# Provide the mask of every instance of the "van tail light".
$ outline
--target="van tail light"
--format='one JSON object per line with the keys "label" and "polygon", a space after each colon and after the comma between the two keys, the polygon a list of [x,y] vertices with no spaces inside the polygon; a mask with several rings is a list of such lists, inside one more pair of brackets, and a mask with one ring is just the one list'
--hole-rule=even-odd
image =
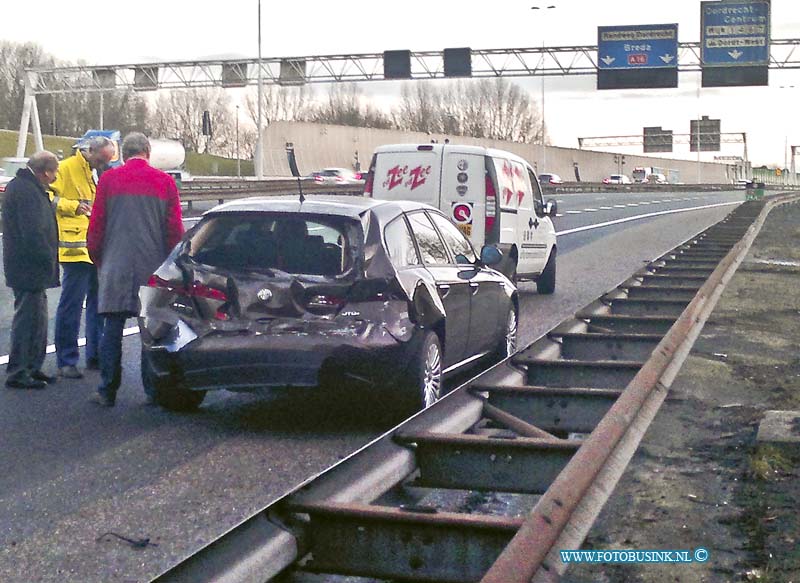
{"label": "van tail light", "polygon": [[496,213],[497,199],[496,192],[491,175],[487,171],[485,178],[485,233],[485,237],[488,242],[489,236],[493,230],[496,218]]}
{"label": "van tail light", "polygon": [[373,154],[367,174],[362,173],[362,177],[365,181],[364,191],[364,195],[369,197],[373,196],[374,179],[376,171],[377,154]]}
{"label": "van tail light", "polygon": [[364,195],[369,197],[373,197],[374,173],[372,170],[366,175],[365,180]]}

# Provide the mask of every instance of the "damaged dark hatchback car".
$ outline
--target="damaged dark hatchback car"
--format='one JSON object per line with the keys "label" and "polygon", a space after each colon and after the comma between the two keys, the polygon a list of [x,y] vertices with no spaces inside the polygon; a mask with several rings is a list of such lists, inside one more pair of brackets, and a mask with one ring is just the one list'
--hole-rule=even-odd
{"label": "damaged dark hatchback car", "polygon": [[376,201],[368,198],[317,197],[301,202],[295,197],[246,198],[209,210],[141,289],[142,381],[153,389],[158,403],[171,410],[190,410],[199,406],[208,390],[252,391],[267,387],[368,385],[370,390],[388,392],[380,400],[396,411],[411,412],[430,405],[441,396],[443,376],[492,353],[502,357],[515,351],[518,307],[517,291],[511,281],[490,267],[501,260],[499,250],[485,246],[479,258],[467,238],[438,210],[420,203]]}

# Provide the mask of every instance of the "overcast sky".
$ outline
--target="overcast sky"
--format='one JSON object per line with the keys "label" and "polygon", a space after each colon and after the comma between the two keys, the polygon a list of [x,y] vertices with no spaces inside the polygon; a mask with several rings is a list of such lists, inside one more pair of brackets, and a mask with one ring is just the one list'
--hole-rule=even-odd
{"label": "overcast sky", "polygon": [[[489,1],[418,0],[357,2],[309,0],[272,2],[262,0],[262,57],[271,57],[380,52],[392,49],[429,50],[466,46],[479,49],[541,46],[594,45],[597,41],[597,26],[678,23],[680,41],[700,40],[700,1],[604,0]],[[158,60],[181,60],[225,56],[257,56],[257,0],[142,0],[114,3],[85,0],[81,2],[3,0],[0,39],[37,43],[56,58],[93,64],[119,64]],[[697,74],[680,74],[679,88],[642,91],[595,91],[595,77],[548,79],[546,87],[546,113],[548,132],[554,145],[577,147],[577,137],[640,134],[642,126],[660,126],[678,133],[689,133],[689,122],[700,114],[721,119],[722,132],[747,132],[750,157],[754,163],[784,164],[785,144],[800,145],[800,71],[770,71],[770,87],[717,89],[702,89],[698,100]],[[797,0],[775,0],[772,4],[772,38],[800,38],[800,11]],[[375,95],[384,104],[393,88],[384,83],[362,83],[363,92]],[[513,81],[524,85],[538,102],[541,81],[517,78]],[[676,147],[676,157],[695,159],[686,146]],[[741,145],[727,147],[723,154],[742,155]],[[536,5],[556,5],[551,10],[530,10]]]}

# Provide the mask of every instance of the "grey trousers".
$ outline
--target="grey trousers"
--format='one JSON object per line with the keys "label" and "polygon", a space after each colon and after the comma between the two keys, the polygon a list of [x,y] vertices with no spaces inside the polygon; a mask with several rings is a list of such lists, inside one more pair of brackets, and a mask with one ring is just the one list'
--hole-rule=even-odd
{"label": "grey trousers", "polygon": [[28,377],[34,372],[41,370],[45,358],[47,342],[48,311],[46,291],[42,290],[33,291],[14,289],[14,313],[10,337],[11,345],[7,370],[7,380],[20,380]]}

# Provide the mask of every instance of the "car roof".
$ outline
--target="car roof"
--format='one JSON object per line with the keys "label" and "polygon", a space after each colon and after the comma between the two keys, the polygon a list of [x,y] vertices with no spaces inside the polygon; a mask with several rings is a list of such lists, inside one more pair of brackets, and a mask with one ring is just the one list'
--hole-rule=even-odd
{"label": "car roof", "polygon": [[480,146],[449,143],[408,143],[404,144],[394,144],[380,146],[374,149],[374,154],[385,153],[405,153],[418,151],[419,146],[424,146],[426,151],[433,151],[440,155],[442,150],[446,148],[448,152],[456,153],[482,155],[503,158],[522,163],[523,165],[532,166],[528,161],[512,152]]}
{"label": "car roof", "polygon": [[231,212],[267,212],[290,213],[302,212],[312,214],[334,215],[357,218],[367,210],[375,210],[383,214],[396,214],[420,209],[439,210],[427,204],[410,201],[384,201],[361,196],[331,195],[312,195],[308,197],[301,203],[298,196],[274,196],[252,197],[235,200],[216,207],[204,214],[213,214]]}

